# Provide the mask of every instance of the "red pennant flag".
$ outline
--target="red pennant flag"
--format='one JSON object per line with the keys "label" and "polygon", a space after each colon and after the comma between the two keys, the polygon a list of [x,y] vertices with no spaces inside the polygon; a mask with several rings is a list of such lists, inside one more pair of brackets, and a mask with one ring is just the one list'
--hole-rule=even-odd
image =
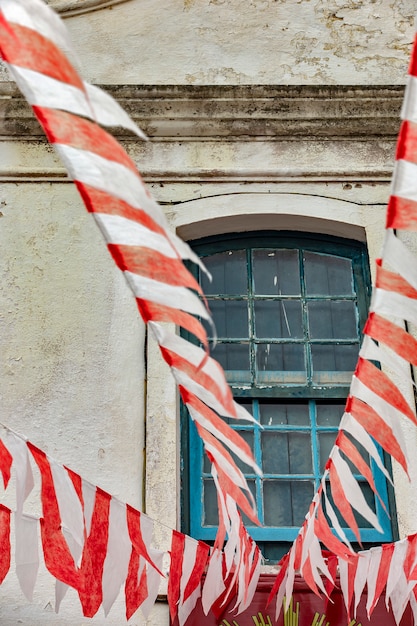
{"label": "red pennant flag", "polygon": [[0,439],[0,470],[2,474],[4,487],[6,489],[8,485],[10,479],[11,471],[11,467],[13,462],[13,458],[9,451]]}
{"label": "red pennant flag", "polygon": [[1,584],[9,571],[10,567],[11,559],[10,530],[10,524],[11,510],[0,503],[0,584]]}

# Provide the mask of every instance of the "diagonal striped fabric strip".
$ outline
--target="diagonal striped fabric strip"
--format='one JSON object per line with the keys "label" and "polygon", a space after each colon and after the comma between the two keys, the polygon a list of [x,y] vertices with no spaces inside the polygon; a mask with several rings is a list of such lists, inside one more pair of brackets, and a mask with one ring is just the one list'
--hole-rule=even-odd
{"label": "diagonal striped fabric strip", "polygon": [[[259,473],[250,451],[243,440],[224,427],[222,416],[252,419],[246,411],[234,402],[221,368],[208,356],[206,331],[201,321],[212,324],[201,289],[181,261],[189,260],[202,265],[190,248],[170,231],[162,210],[149,193],[134,163],[115,139],[98,125],[117,125],[129,128],[143,138],[142,133],[108,94],[84,82],[62,49],[70,47],[65,28],[55,14],[40,0],[0,0],[0,52],[34,111],[49,140],[53,144],[107,242],[111,254],[133,293],[140,313],[161,345],[161,350],[186,398],[192,398],[190,405],[198,403],[206,408],[193,412],[198,423],[200,413],[206,415],[199,427],[205,446],[211,449],[210,456],[219,467],[222,478],[218,483],[223,499],[229,498],[238,503],[254,521],[256,516],[245,479],[228,452],[226,446]],[[175,331],[160,328],[157,322],[169,322],[191,332],[205,349],[201,349],[175,337]],[[48,527],[43,525],[43,534],[50,539]],[[219,528],[219,537],[225,537],[225,528]],[[209,415],[210,429],[205,427]]]}
{"label": "diagonal striped fabric strip", "polygon": [[[415,43],[412,55],[402,114],[403,120],[398,140],[391,196],[387,207],[386,233],[381,258],[377,262],[377,276],[359,360],[353,377],[345,413],[340,424],[340,432],[327,464],[320,491],[315,499],[297,539],[290,551],[290,558],[297,549],[298,542],[305,543],[311,525],[315,524],[316,536],[304,551],[307,555],[308,571],[301,565],[300,570],[308,582],[319,565],[313,553],[319,549],[318,539],[338,556],[347,610],[349,612],[353,594],[353,580],[358,592],[365,585],[362,567],[357,575],[346,561],[352,558],[352,551],[330,500],[330,494],[344,520],[344,525],[353,530],[359,542],[360,538],[356,514],[360,514],[374,527],[378,529],[379,523],[373,511],[366,502],[346,459],[356,466],[375,493],[375,488],[369,463],[371,458],[389,479],[375,446],[375,441],[408,472],[406,445],[400,422],[405,419],[417,426],[411,367],[417,364],[417,339],[409,333],[408,324],[417,325],[417,257],[401,239],[402,232],[417,232],[417,47]],[[393,544],[388,545],[381,560],[371,559],[367,568],[367,583],[370,596],[367,609],[371,615],[391,571]],[[395,592],[393,582],[390,591],[395,597],[395,618],[399,621],[406,602],[411,601],[411,586]],[[275,588],[278,598],[282,598],[284,579]],[[362,459],[359,450],[362,445],[369,454],[369,460]],[[337,541],[331,532],[329,521],[338,535]],[[411,391],[408,395],[404,392],[406,380]],[[290,592],[287,579],[286,594]],[[346,582],[342,574],[346,569]]]}

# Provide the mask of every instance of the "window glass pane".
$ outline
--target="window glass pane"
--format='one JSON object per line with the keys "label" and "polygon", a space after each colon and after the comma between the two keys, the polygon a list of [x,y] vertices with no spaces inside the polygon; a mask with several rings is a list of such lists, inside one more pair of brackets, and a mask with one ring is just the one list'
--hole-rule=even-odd
{"label": "window glass pane", "polygon": [[338,427],[341,419],[344,412],[345,406],[345,402],[324,403],[317,401],[316,404],[316,418],[318,426],[333,426]]}
{"label": "window glass pane", "polygon": [[308,295],[350,295],[354,293],[351,263],[349,259],[328,255],[310,252],[305,252],[304,256],[306,287],[306,291]]}
{"label": "window glass pane", "polygon": [[304,352],[304,346],[299,344],[266,344],[260,344],[256,346],[257,383],[287,383],[304,383],[306,379]]}
{"label": "window glass pane", "polygon": [[216,489],[214,483],[212,479],[205,479],[203,482],[203,495],[204,499],[203,516],[203,525],[218,525],[218,515],[217,494]]}
{"label": "window glass pane", "polygon": [[309,417],[308,403],[296,403],[286,404],[262,402],[259,402],[260,418],[260,423],[263,425],[274,426],[272,425],[284,424],[308,426],[310,422]]}
{"label": "window glass pane", "polygon": [[322,473],[329,457],[330,452],[333,447],[336,438],[338,433],[336,432],[323,432],[318,434],[319,444],[319,460],[320,472]]}
{"label": "window glass pane", "polygon": [[222,366],[226,373],[227,380],[239,382],[250,382],[251,379],[249,353],[249,345],[242,343],[222,343],[218,342],[212,351],[212,355]]}
{"label": "window glass pane", "polygon": [[[247,302],[243,300],[232,301],[224,300],[212,300],[208,299],[209,306],[215,325],[218,338],[248,338],[249,334],[248,321],[248,313]],[[206,329],[212,337],[211,327],[206,325]]]}
{"label": "window glass pane", "polygon": [[254,290],[257,295],[296,295],[300,294],[300,284],[298,254],[298,250],[286,250],[262,249],[253,251],[253,268]]}
{"label": "window glass pane", "polygon": [[237,251],[228,251],[204,257],[202,261],[212,276],[212,283],[202,271],[200,280],[203,290],[206,295],[219,294],[242,295],[247,293],[247,275],[246,250],[239,250]]}
{"label": "window glass pane", "polygon": [[339,384],[344,383],[349,384],[357,361],[359,348],[358,344],[348,345],[317,345],[313,344],[311,347],[313,366],[313,381],[316,383],[330,383]]}
{"label": "window glass pane", "polygon": [[286,432],[271,432],[265,431],[261,433],[261,442],[263,465],[263,470],[265,474],[312,474],[312,462],[311,439],[309,433]]}
{"label": "window glass pane", "polygon": [[331,301],[320,300],[308,303],[308,312],[310,333],[311,339],[328,339],[336,338],[353,339],[357,338],[358,334],[356,312],[356,307],[354,301]]}
{"label": "window glass pane", "polygon": [[280,526],[289,527],[294,526],[299,527],[301,526],[314,494],[314,483],[311,481],[294,481],[272,480],[264,480],[263,485],[264,507],[264,518],[266,526]]}
{"label": "window glass pane", "polygon": [[301,301],[285,300],[259,300],[254,303],[255,317],[255,335],[259,338],[303,338],[302,312]]}

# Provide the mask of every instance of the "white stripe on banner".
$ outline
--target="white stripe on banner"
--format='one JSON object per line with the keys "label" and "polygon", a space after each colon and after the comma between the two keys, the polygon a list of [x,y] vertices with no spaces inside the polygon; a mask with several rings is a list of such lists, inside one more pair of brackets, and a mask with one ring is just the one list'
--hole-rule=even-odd
{"label": "white stripe on banner", "polygon": [[140,223],[118,215],[111,215],[104,213],[93,213],[94,217],[103,233],[107,242],[117,245],[124,245],[145,247],[159,252],[169,258],[177,258],[177,255],[166,237],[147,228]]}
{"label": "white stripe on banner", "polygon": [[416,184],[417,174],[417,165],[408,161],[403,160],[399,160],[395,163],[392,186],[392,195],[415,201],[417,201],[417,188]]}
{"label": "white stripe on banner", "polygon": [[167,228],[166,220],[159,206],[147,193],[139,174],[116,161],[112,161],[89,151],[81,150],[68,145],[54,143],[54,145],[68,171],[73,179],[103,191],[130,204],[133,208],[142,209],[164,228]]}
{"label": "white stripe on banner", "polygon": [[73,47],[66,28],[60,18],[45,3],[40,0],[0,0],[0,8],[7,20],[11,22],[28,28],[36,31],[53,42],[59,47],[64,50],[73,52]]}
{"label": "white stripe on banner", "polygon": [[170,307],[185,311],[194,315],[198,315],[207,320],[211,319],[209,314],[202,303],[188,288],[172,286],[146,277],[140,276],[126,270],[124,273],[133,292],[136,297]]}

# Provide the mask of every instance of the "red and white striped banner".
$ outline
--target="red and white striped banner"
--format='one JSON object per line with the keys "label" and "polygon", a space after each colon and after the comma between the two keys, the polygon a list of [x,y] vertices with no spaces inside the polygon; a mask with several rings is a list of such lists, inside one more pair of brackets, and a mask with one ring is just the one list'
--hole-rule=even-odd
{"label": "red and white striped banner", "polygon": [[[205,445],[218,493],[220,525],[210,558],[207,547],[173,530],[169,591],[170,615],[184,624],[201,592],[204,610],[235,597],[237,613],[248,607],[260,572],[260,553],[244,527],[237,506],[256,523],[254,505],[244,477],[233,460],[229,450],[259,473],[248,445],[219,417],[253,419],[234,401],[221,367],[208,354],[206,333],[200,319],[212,323],[199,285],[181,262],[186,259],[201,264],[190,248],[170,231],[162,211],[147,190],[135,165],[118,143],[101,126],[123,126],[143,138],[143,134],[107,93],[83,82],[62,49],[72,50],[62,21],[40,0],[0,0],[0,52],[60,157],[107,242],[108,249],[132,291],[143,319],[149,324]],[[398,622],[408,602],[417,611],[414,591],[417,567],[415,537],[355,555],[341,526],[334,507],[361,541],[354,514],[359,513],[377,529],[379,520],[368,505],[346,459],[352,462],[376,493],[370,467],[357,449],[362,446],[388,477],[375,446],[374,440],[407,471],[407,463],[400,418],[417,425],[414,402],[404,396],[387,370],[401,375],[417,362],[417,341],[408,331],[407,323],[417,324],[417,259],[401,240],[397,231],[417,231],[417,53],[414,49],[404,107],[392,193],[388,208],[386,236],[363,344],[336,443],[330,455],[322,482],[293,547],[283,560],[269,600],[276,598],[276,614],[280,612],[284,594],[288,603],[292,593],[295,571],[300,571],[314,593],[327,593],[334,584],[338,566],[347,611],[354,613],[365,585],[368,589],[368,612],[372,611],[385,586],[387,599]],[[107,614],[121,586],[125,584],[126,614],[128,618],[141,606],[146,615],[157,594],[162,556],[151,548],[152,521],[51,460],[39,449],[10,433],[6,441],[0,441],[0,468],[6,489],[12,467],[16,478],[16,570],[26,597],[31,597],[38,567],[35,548],[37,520],[25,514],[23,505],[33,486],[32,459],[39,469],[42,483],[41,541],[46,565],[57,580],[57,607],[68,585],[77,589],[85,616],[93,616],[101,605]],[[10,566],[10,509],[0,506],[1,581]],[[190,332],[203,347],[195,346],[158,323],[168,321]],[[199,581],[209,556],[204,588]],[[334,554],[330,557],[322,552],[320,541]]]}

